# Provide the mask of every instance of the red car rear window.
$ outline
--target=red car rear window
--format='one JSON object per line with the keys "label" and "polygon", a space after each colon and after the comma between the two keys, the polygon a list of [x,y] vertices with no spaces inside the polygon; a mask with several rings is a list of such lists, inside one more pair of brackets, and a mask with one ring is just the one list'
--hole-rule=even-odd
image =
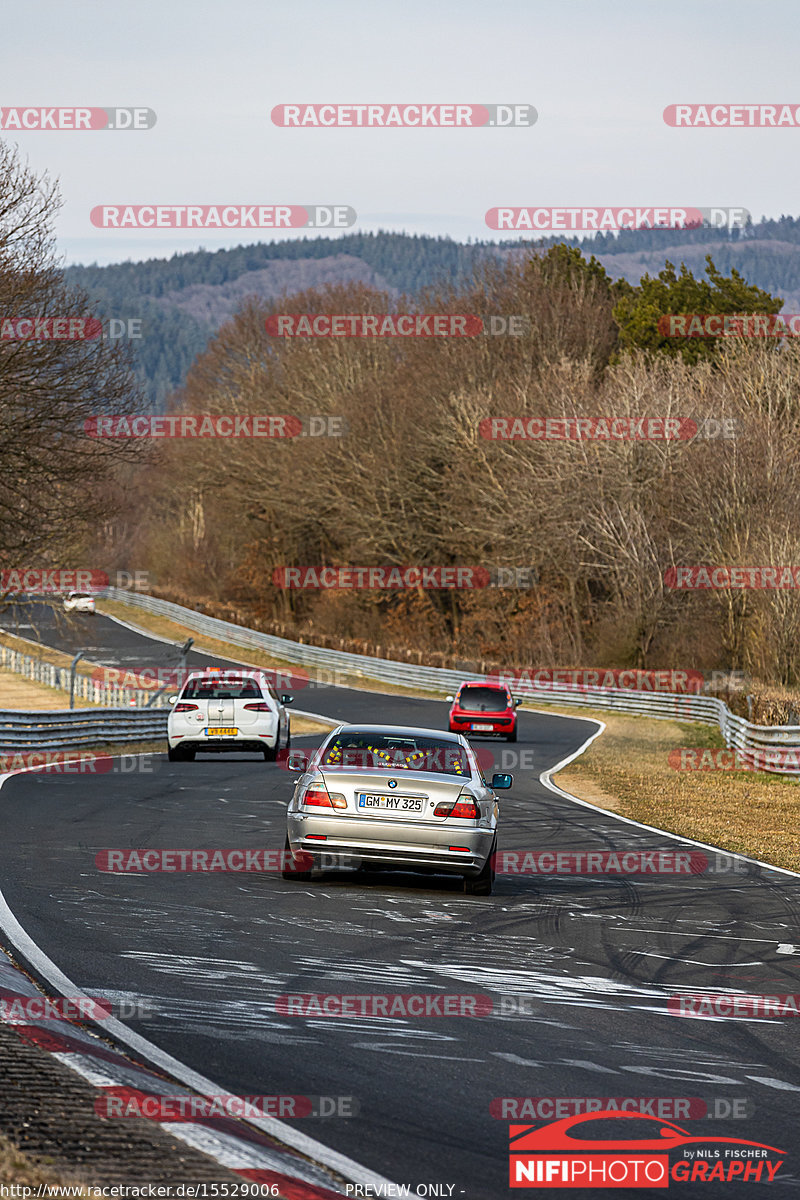
{"label": "red car rear window", "polygon": [[459,707],[471,712],[504,712],[509,706],[510,700],[508,694],[504,691],[487,687],[472,686],[462,689],[457,698],[457,703]]}

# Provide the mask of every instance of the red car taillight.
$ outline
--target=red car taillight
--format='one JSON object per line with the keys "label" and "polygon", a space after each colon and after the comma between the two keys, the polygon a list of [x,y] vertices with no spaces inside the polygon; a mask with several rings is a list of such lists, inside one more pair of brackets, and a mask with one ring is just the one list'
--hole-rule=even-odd
{"label": "red car taillight", "polygon": [[438,804],[434,810],[434,815],[441,817],[452,817],[464,819],[478,819],[481,813],[475,801],[471,797],[462,795],[455,801],[448,801]]}
{"label": "red car taillight", "polygon": [[259,702],[257,703],[247,703],[243,706],[245,710],[263,712],[272,712],[268,704],[264,702]]}
{"label": "red car taillight", "polygon": [[177,713],[180,712],[194,711],[198,710],[199,706],[192,703],[185,702],[181,703],[177,703],[174,707],[173,712]]}
{"label": "red car taillight", "polygon": [[326,807],[338,809],[344,809],[347,805],[346,799],[343,795],[336,793],[329,793],[327,789],[314,787],[307,790],[304,794],[302,800],[303,806],[320,807]]}

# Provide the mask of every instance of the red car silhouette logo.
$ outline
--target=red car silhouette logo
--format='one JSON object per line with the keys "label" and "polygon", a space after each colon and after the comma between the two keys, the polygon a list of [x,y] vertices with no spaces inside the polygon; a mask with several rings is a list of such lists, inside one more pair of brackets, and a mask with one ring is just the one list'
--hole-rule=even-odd
{"label": "red car silhouette logo", "polygon": [[[781,1154],[786,1152],[773,1146],[737,1138],[710,1136],[697,1137],[681,1127],[658,1118],[629,1111],[604,1110],[595,1113],[575,1115],[540,1128],[516,1125],[510,1125],[510,1148],[512,1153],[568,1151],[575,1152],[593,1151],[648,1150],[664,1152],[674,1148],[689,1145],[726,1144],[755,1147]],[[621,1140],[603,1140],[572,1136],[570,1131],[575,1126],[608,1119],[648,1121],[659,1127],[655,1137]]]}

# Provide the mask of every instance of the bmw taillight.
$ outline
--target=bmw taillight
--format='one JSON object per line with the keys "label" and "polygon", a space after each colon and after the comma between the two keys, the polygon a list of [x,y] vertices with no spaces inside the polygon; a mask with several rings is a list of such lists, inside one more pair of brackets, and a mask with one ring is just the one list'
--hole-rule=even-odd
{"label": "bmw taillight", "polygon": [[243,705],[244,709],[250,711],[265,712],[269,713],[271,710],[268,704],[264,702],[260,702],[256,703],[247,703]]}
{"label": "bmw taillight", "polygon": [[193,711],[198,711],[199,706],[195,704],[186,702],[182,702],[175,705],[173,709],[174,713]]}
{"label": "bmw taillight", "polygon": [[342,809],[346,808],[347,804],[346,798],[342,794],[334,793],[329,793],[325,787],[311,787],[304,794],[302,800],[303,807],[325,807],[329,808]]}
{"label": "bmw taillight", "polygon": [[443,817],[451,817],[463,819],[477,819],[480,815],[480,811],[474,799],[467,795],[462,794],[454,801],[441,802],[434,810],[434,816]]}

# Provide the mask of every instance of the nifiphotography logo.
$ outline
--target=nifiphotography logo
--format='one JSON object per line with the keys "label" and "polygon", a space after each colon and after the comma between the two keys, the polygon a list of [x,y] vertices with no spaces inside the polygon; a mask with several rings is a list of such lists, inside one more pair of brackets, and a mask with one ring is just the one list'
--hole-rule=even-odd
{"label": "nifiphotography logo", "polygon": [[[785,1152],[769,1145],[745,1139],[692,1134],[681,1126],[639,1113],[612,1109],[569,1117],[540,1127],[511,1124],[510,1129],[510,1187],[559,1188],[578,1186],[586,1188],[666,1188],[672,1183],[745,1182],[773,1182],[782,1165]],[[605,1138],[612,1122],[619,1122],[619,1133]],[[632,1120],[638,1123],[634,1129],[628,1124]]]}

